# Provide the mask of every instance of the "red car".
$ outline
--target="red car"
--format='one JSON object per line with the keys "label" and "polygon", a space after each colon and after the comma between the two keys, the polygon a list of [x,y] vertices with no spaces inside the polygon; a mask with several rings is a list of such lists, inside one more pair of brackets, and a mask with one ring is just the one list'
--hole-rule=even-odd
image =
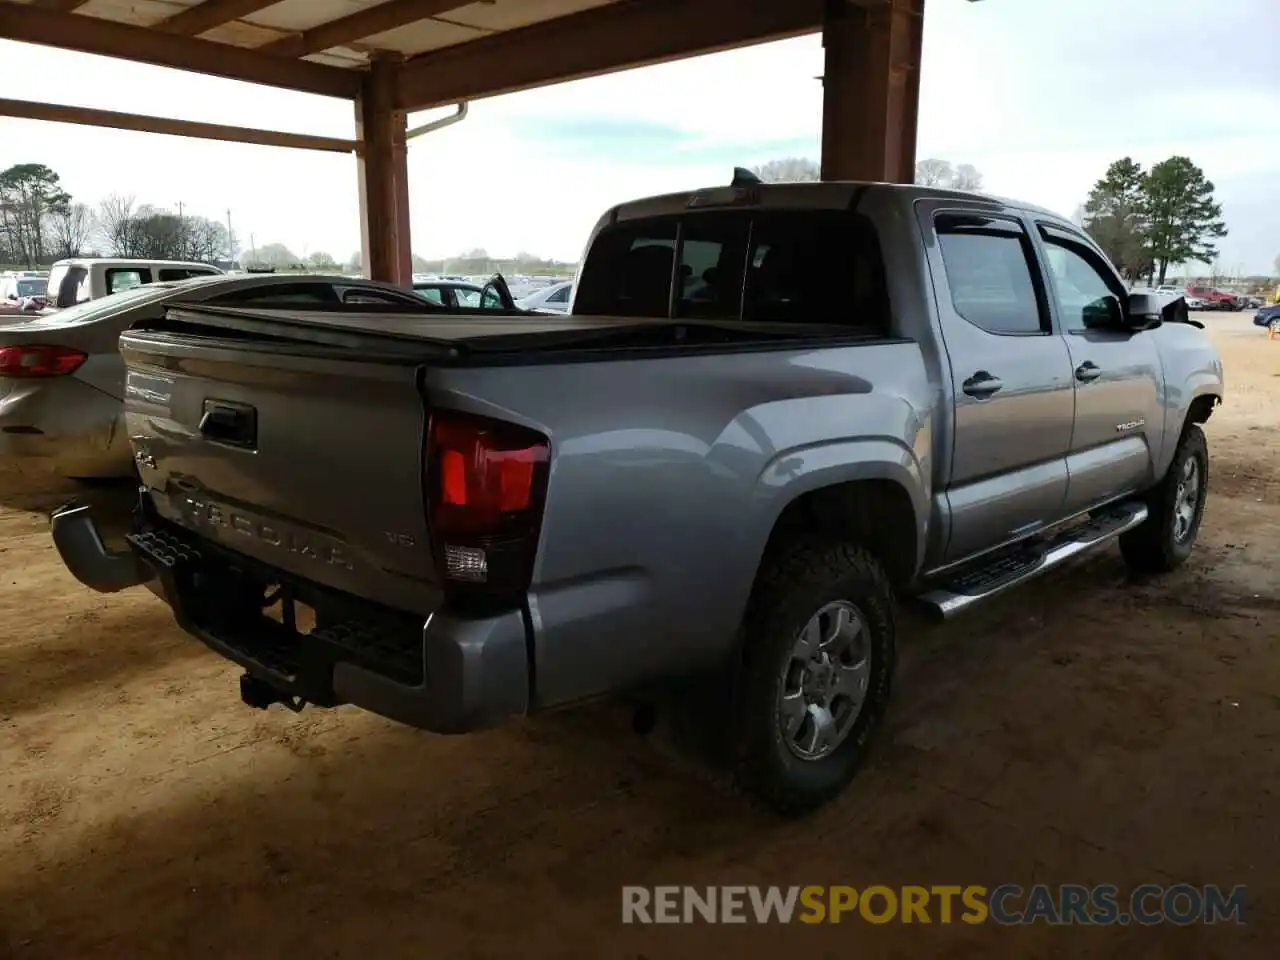
{"label": "red car", "polygon": [[1190,286],[1185,289],[1188,296],[1195,297],[1204,301],[1209,305],[1209,309],[1227,310],[1235,311],[1240,309],[1240,304],[1235,296],[1206,286]]}

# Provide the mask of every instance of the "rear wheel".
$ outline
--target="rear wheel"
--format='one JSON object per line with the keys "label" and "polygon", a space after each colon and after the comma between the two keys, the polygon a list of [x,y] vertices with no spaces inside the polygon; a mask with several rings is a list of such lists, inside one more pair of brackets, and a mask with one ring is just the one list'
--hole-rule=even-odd
{"label": "rear wheel", "polygon": [[736,784],[756,800],[784,816],[802,815],[833,798],[854,776],[882,722],[890,693],[895,654],[895,612],[892,590],[881,565],[866,552],[849,544],[805,541],[782,550],[762,573],[745,623],[743,660],[736,680],[733,739]]}
{"label": "rear wheel", "polygon": [[1191,555],[1203,514],[1208,484],[1208,460],[1206,439],[1200,425],[1192,423],[1185,428],[1170,466],[1163,479],[1147,496],[1148,518],[1139,527],[1119,538],[1122,554],[1130,569],[1142,573],[1165,573],[1181,565]]}

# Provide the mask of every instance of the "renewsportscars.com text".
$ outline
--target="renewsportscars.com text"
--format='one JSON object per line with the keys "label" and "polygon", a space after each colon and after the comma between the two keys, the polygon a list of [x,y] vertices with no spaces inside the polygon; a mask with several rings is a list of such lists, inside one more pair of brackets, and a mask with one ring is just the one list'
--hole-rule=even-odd
{"label": "renewsportscars.com text", "polygon": [[948,923],[1012,925],[1042,923],[1053,925],[1204,924],[1245,922],[1245,887],[1144,884],[1123,893],[1116,885],[1036,885],[1026,889],[1012,883],[991,888],[976,885],[890,886],[721,886],[717,887],[629,886],[622,888],[622,922],[628,924],[753,923],[762,924],[863,922],[919,924]]}

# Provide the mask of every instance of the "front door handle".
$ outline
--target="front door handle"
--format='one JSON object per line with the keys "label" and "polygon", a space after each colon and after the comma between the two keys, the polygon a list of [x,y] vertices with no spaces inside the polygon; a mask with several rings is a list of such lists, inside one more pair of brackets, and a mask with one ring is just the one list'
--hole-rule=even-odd
{"label": "front door handle", "polygon": [[986,371],[979,371],[962,383],[963,392],[967,395],[985,400],[1003,388],[1003,384],[1001,380]]}
{"label": "front door handle", "polygon": [[1089,382],[1098,378],[1101,374],[1101,368],[1091,361],[1086,361],[1075,369],[1075,377],[1078,381],[1085,382]]}

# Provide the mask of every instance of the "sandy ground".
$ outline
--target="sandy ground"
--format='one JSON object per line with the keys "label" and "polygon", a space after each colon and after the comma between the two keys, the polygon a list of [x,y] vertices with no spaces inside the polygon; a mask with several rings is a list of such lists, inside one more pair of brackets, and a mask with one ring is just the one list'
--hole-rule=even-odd
{"label": "sandy ground", "polygon": [[[1230,402],[1209,423],[1213,490],[1196,554],[1186,568],[1159,582],[1129,583],[1114,549],[943,628],[907,623],[895,708],[870,765],[842,799],[803,823],[779,823],[746,807],[668,731],[640,739],[618,705],[591,705],[463,739],[427,736],[352,710],[256,713],[237,702],[235,669],[177,631],[164,607],[143,589],[105,598],[76,585],[51,551],[45,516],[71,488],[9,471],[0,485],[0,908],[0,955],[18,958],[520,956],[662,958],[725,952],[770,958],[800,948],[813,957],[1272,956],[1280,922],[1280,656],[1276,636],[1280,556],[1279,347],[1240,317],[1208,317],[1227,363]],[[815,927],[621,926],[622,884],[898,884],[1180,883],[1249,886],[1248,925],[1100,929],[863,923]]]}

